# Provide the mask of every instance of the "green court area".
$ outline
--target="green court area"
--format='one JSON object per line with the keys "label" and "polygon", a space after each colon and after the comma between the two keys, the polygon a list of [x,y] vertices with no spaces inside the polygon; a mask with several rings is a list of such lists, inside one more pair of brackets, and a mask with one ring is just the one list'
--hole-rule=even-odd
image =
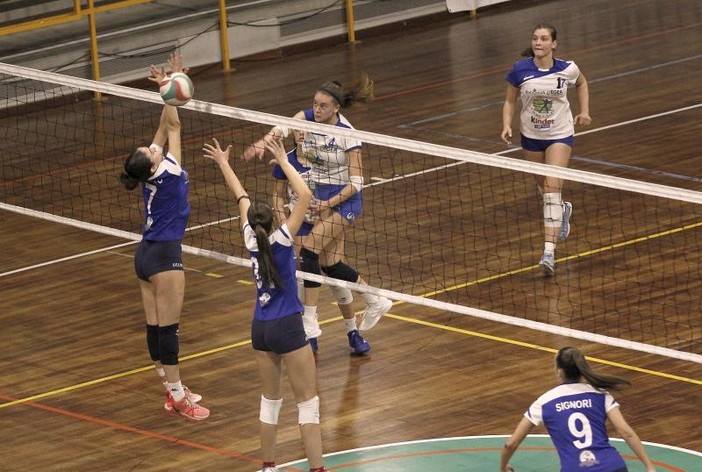
{"label": "green court area", "polygon": [[[349,472],[419,472],[435,471],[486,472],[498,470],[501,449],[507,436],[480,436],[424,440],[383,445],[338,452],[325,455],[325,464],[330,471]],[[511,462],[517,472],[559,471],[559,463],[556,451],[547,435],[530,435],[524,441]],[[656,465],[658,471],[683,472],[702,472],[702,453],[666,445],[646,442],[646,450]],[[612,444],[622,453],[630,472],[644,471],[643,467],[623,440],[611,439]],[[302,460],[278,466],[283,471],[296,472],[308,470],[306,461]]]}

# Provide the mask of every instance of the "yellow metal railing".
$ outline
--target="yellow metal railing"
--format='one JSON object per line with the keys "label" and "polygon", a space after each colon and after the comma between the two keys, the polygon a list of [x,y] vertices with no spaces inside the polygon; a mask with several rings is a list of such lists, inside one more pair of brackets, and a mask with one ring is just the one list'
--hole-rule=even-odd
{"label": "yellow metal railing", "polygon": [[[96,21],[96,15],[103,12],[121,9],[152,2],[149,0],[120,0],[105,5],[95,6],[95,0],[73,0],[73,12],[55,15],[0,27],[0,36],[8,35],[36,30],[82,20],[87,17],[89,30],[92,80],[100,81],[100,73]],[[226,6],[226,0],[218,0],[219,12],[220,46],[221,50],[223,70],[228,72],[230,68],[228,33],[228,24]],[[355,43],[354,9],[353,11],[354,0],[345,0],[346,19],[348,42]],[[100,92],[96,92],[96,98],[100,96]]]}

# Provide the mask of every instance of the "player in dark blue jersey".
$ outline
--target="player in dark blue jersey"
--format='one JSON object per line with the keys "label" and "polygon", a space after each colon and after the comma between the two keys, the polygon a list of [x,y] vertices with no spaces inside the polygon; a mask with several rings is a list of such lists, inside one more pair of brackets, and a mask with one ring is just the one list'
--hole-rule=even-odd
{"label": "player in dark blue jersey", "polygon": [[321,432],[314,357],[306,337],[302,319],[303,308],[297,294],[294,236],[303,222],[307,208],[312,198],[312,192],[298,172],[288,160],[282,142],[273,139],[265,143],[266,149],[274,155],[298,197],[298,203],[282,225],[273,229],[274,216],[272,207],[266,202],[252,201],[228,162],[231,145],[224,151],[215,139],[212,144],[205,144],[204,153],[218,164],[228,186],[235,196],[241,215],[241,222],[246,246],[250,253],[253,273],[257,293],[251,335],[262,384],[262,393],[260,407],[260,430],[264,472],[275,470],[275,448],[278,418],[282,403],[281,381],[282,363],[285,365],[298,407],[300,431],[311,472],[325,472],[322,455]]}
{"label": "player in dark blue jersey", "polygon": [[[343,319],[349,344],[354,354],[361,355],[370,351],[371,347],[359,332],[356,323],[356,316],[352,306],[353,298],[352,293],[349,289],[332,285],[328,285],[336,300]],[[272,172],[275,183],[272,204],[278,222],[282,224],[287,218],[286,206],[290,211],[297,203],[298,197],[288,183],[287,178],[279,165],[274,165]],[[311,165],[305,156],[304,131],[293,130],[296,146],[288,152],[288,160],[303,178],[313,191],[316,184],[310,179]],[[305,238],[310,234],[317,219],[309,208],[301,227],[295,236],[295,242],[296,254],[299,254]],[[343,238],[335,242],[333,251],[323,251],[320,255],[320,266],[325,267],[333,266],[345,253]],[[315,318],[310,326],[305,326],[309,341],[315,353],[318,349],[318,336],[322,333]],[[298,281],[298,293],[301,299],[305,299],[302,281]],[[303,316],[303,322],[309,319]]]}
{"label": "player in dark blue jersey", "polygon": [[[587,81],[575,63],[555,58],[554,53],[558,43],[556,28],[547,24],[541,24],[533,30],[530,48],[523,54],[528,57],[515,63],[506,78],[508,83],[503,109],[503,124],[501,137],[505,143],[511,144],[512,134],[512,124],[518,96],[522,103],[520,117],[521,144],[525,158],[531,161],[564,167],[568,166],[573,144],[574,124],[588,125],[592,122],[589,113],[589,94]],[[545,275],[552,276],[555,272],[555,250],[557,241],[566,239],[570,232],[570,219],[572,212],[572,203],[562,201],[562,179],[535,175],[536,181],[543,200],[544,250],[539,265]],[[576,87],[580,111],[574,118],[567,97],[568,87]]]}
{"label": "player in dark blue jersey", "polygon": [[[364,181],[361,154],[362,143],[358,139],[316,132],[306,132],[304,137],[305,155],[311,164],[310,179],[315,185],[312,212],[317,218],[309,234],[305,237],[300,254],[300,266],[302,271],[317,275],[325,275],[342,281],[364,285],[368,285],[355,269],[343,261],[343,244],[346,234],[362,211],[362,190]],[[293,118],[349,129],[354,129],[340,111],[358,101],[370,101],[373,96],[373,83],[367,75],[363,75],[360,81],[351,89],[347,90],[337,81],[323,83],[316,91],[311,108],[298,112]],[[304,284],[304,318],[306,331],[309,338],[315,338],[321,333],[317,319],[317,310],[320,282],[305,279]],[[392,306],[392,300],[367,292],[360,292],[366,303],[358,330],[370,330]],[[262,138],[246,148],[242,157],[247,160],[262,157],[264,142],[289,135],[287,127],[276,126]],[[355,318],[345,320],[348,332],[356,331]],[[351,292],[346,289],[345,294],[350,296]]]}
{"label": "player in dark blue jersey", "polygon": [[[197,404],[201,396],[189,391],[181,382],[178,357],[179,347],[178,329],[184,298],[185,282],[181,244],[190,211],[188,200],[189,177],[186,171],[181,168],[181,129],[177,109],[169,105],[164,105],[158,129],[150,146],[137,148],[125,161],[120,180],[129,191],[141,184],[143,192],[144,210],[143,236],[135,254],[135,270],[139,281],[146,318],[146,336],[149,353],[166,389],[165,411],[182,415],[194,420],[203,420],[209,416],[209,410]],[[182,72],[181,56],[174,52],[167,61],[173,72]],[[164,69],[151,66],[151,80],[159,84],[166,75]],[[168,142],[168,152],[164,154],[163,146]]]}
{"label": "player in dark blue jersey", "polygon": [[619,390],[624,385],[628,385],[628,381],[617,377],[601,375],[593,372],[581,351],[572,347],[566,347],[559,350],[555,359],[557,375],[560,385],[543,394],[532,404],[502,450],[500,472],[511,472],[515,470],[508,462],[528,433],[536,426],[544,424],[558,453],[562,472],[627,472],[627,466],[618,451],[610,444],[606,426],[607,419],[611,422],[617,431],[645,466],[647,472],[654,472],[655,468],[638,436],[625,420],[617,403],[607,390]]}

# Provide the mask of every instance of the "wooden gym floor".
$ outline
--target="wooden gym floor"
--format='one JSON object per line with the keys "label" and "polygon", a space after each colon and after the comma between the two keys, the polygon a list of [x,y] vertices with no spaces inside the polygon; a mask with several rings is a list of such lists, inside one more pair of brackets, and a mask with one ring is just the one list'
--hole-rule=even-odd
{"label": "wooden gym floor", "polygon": [[[0,346],[0,471],[65,470],[211,470],[252,471],[259,465],[257,374],[248,338],[253,297],[248,269],[186,254],[187,286],[181,329],[182,376],[187,384],[204,396],[203,404],[213,411],[207,422],[195,423],[163,413],[161,391],[146,352],[139,294],[132,268],[133,243],[4,211],[0,228]],[[198,99],[288,116],[309,104],[316,86],[328,79],[350,77],[365,69],[376,80],[376,102],[345,113],[357,128],[490,153],[506,151],[499,139],[505,73],[528,42],[533,25],[545,20],[556,25],[561,36],[560,57],[574,59],[590,81],[592,133],[578,137],[571,167],[700,190],[698,137],[702,129],[702,90],[696,85],[702,64],[702,4],[694,0],[590,0],[578,1],[518,2],[485,10],[476,21],[466,15],[440,16],[364,37],[354,45],[318,45],[312,50],[233,61],[234,71],[224,75],[216,65],[193,72]],[[318,365],[325,453],[416,439],[510,433],[529,403],[554,383],[552,360],[554,351],[567,344],[580,346],[601,371],[626,377],[634,386],[618,395],[624,414],[644,440],[700,451],[702,447],[702,365],[585,342],[407,304],[398,304],[367,336],[374,350],[366,357],[350,356],[343,328],[332,305],[322,306],[323,330]],[[302,457],[292,397],[287,387],[279,437],[279,463]],[[699,309],[700,280],[689,283]],[[700,310],[689,313],[690,325],[700,327]],[[700,354],[700,335],[686,349]],[[446,114],[452,119],[419,122]],[[632,127],[621,124],[648,117]]]}

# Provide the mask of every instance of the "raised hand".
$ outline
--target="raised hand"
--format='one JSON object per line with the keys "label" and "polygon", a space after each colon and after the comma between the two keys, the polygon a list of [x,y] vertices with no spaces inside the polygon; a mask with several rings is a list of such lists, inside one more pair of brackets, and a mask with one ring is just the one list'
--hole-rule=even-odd
{"label": "raised hand", "polygon": [[228,163],[229,155],[233,145],[229,145],[224,151],[221,147],[219,143],[216,138],[213,138],[214,145],[205,142],[203,149],[204,157],[211,159],[220,164]]}

